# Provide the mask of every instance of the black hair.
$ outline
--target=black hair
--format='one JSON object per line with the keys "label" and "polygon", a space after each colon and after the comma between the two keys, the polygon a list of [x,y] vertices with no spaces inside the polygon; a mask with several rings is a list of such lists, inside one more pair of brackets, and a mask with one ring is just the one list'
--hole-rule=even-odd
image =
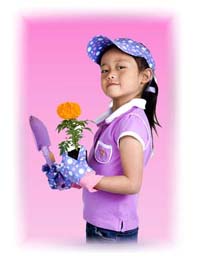
{"label": "black hair", "polygon": [[[154,79],[153,80],[149,82],[144,86],[141,97],[142,98],[146,100],[145,112],[149,122],[151,130],[151,134],[152,132],[153,129],[156,133],[157,135],[157,131],[156,126],[161,126],[158,120],[156,113],[156,108],[158,93],[158,87]],[[149,66],[146,60],[142,57],[137,57],[133,56],[136,61],[138,67],[139,73],[147,68],[149,68]],[[155,92],[148,91],[148,89],[150,86],[154,87],[155,91]]]}
{"label": "black hair", "polygon": [[[153,80],[149,82],[144,86],[141,97],[142,98],[146,100],[145,113],[148,119],[151,131],[152,138],[153,140],[153,129],[158,136],[156,126],[157,126],[161,127],[156,114],[156,108],[158,93],[158,87],[154,79]],[[139,72],[141,72],[145,70],[147,68],[149,68],[149,66],[145,58],[141,57],[132,56],[135,60],[137,64]],[[104,53],[111,49],[112,48],[117,48],[120,50],[117,46],[113,45],[109,45],[111,46],[106,47],[104,51],[101,53],[97,62],[100,66],[101,62],[101,59]],[[147,90],[150,86],[152,86],[155,88],[155,92],[151,92]]]}

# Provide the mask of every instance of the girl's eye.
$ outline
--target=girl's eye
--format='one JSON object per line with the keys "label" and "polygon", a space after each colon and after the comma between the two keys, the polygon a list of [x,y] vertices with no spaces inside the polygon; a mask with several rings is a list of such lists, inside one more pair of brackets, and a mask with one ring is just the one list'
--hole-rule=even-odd
{"label": "girl's eye", "polygon": [[104,69],[104,71],[102,68],[101,73],[105,73],[109,70]]}
{"label": "girl's eye", "polygon": [[124,69],[126,67],[124,66],[118,66],[119,69]]}
{"label": "girl's eye", "polygon": [[[120,70],[126,68],[125,66],[118,66],[115,68]],[[103,74],[108,72],[110,70],[106,69],[102,69],[101,72]]]}

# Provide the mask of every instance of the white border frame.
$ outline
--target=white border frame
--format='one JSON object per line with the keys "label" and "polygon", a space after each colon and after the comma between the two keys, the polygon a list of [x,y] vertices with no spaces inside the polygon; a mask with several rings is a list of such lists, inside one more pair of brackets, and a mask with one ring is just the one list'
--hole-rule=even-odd
{"label": "white border frame", "polygon": [[[197,31],[199,23],[199,6],[198,1],[170,1],[150,0],[134,1],[130,0],[116,1],[101,0],[97,2],[88,0],[70,1],[43,1],[13,1],[7,0],[2,4],[1,11],[1,78],[1,103],[0,107],[1,121],[1,188],[0,198],[1,208],[1,223],[0,227],[1,233],[1,261],[8,266],[14,263],[23,266],[32,266],[46,264],[53,266],[68,262],[76,263],[79,257],[82,263],[87,261],[87,265],[102,264],[101,259],[119,266],[132,263],[138,266],[153,264],[155,266],[168,266],[182,264],[188,261],[199,262],[199,227],[200,223],[199,208],[199,157],[196,145],[200,133],[197,120],[199,103],[198,91],[199,63],[199,56],[198,49],[200,42],[200,37]],[[174,243],[168,246],[146,247],[134,251],[127,249],[114,250],[109,253],[104,253],[97,247],[91,252],[84,248],[65,248],[24,245],[18,238],[21,227],[15,222],[18,215],[17,204],[19,200],[16,194],[16,173],[18,169],[18,159],[16,158],[18,147],[16,135],[16,117],[18,113],[16,82],[16,67],[19,63],[17,52],[17,33],[19,16],[46,14],[61,14],[67,12],[71,14],[83,13],[88,14],[106,13],[119,14],[123,12],[129,14],[166,16],[171,15],[175,17],[176,25],[176,43],[175,48],[176,60],[176,93],[178,97],[175,132],[177,131],[175,164],[177,176],[175,180],[178,185],[178,189],[176,193],[177,201],[175,209],[178,224],[174,230]],[[15,58],[16,62],[13,64]]]}

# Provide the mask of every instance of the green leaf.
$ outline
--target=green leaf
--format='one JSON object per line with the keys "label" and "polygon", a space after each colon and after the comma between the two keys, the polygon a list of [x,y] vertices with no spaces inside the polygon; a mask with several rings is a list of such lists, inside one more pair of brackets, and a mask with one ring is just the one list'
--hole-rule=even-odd
{"label": "green leaf", "polygon": [[86,126],[85,130],[89,130],[91,132],[93,131],[89,128],[87,127]]}
{"label": "green leaf", "polygon": [[67,152],[70,147],[73,146],[77,149],[80,147],[79,142],[83,137],[83,131],[86,130],[90,131],[92,134],[92,130],[88,127],[85,126],[88,125],[89,122],[95,123],[94,121],[88,120],[84,120],[80,121],[76,119],[71,119],[69,120],[64,120],[58,125],[56,129],[58,132],[58,133],[63,130],[65,130],[66,137],[64,141],[59,144],[60,154],[62,154],[65,152]]}

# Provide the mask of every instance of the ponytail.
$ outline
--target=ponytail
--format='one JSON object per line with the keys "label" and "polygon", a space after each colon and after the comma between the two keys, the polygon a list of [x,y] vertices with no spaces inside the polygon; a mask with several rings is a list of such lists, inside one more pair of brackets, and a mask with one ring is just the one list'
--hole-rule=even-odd
{"label": "ponytail", "polygon": [[[157,118],[156,112],[156,108],[158,93],[158,89],[157,82],[156,84],[154,77],[153,80],[146,84],[144,87],[141,97],[142,98],[146,100],[145,112],[149,122],[152,136],[153,138],[153,130],[157,133],[156,125],[161,127],[161,126]],[[143,71],[144,69],[149,68],[149,66],[145,59],[141,57],[134,57],[138,66],[139,71]],[[154,91],[150,90],[147,90],[151,87],[149,86],[153,87]]]}
{"label": "ponytail", "polygon": [[158,94],[158,90],[157,86],[153,88],[155,88],[155,92],[148,91],[147,89],[149,88],[149,84],[147,84],[144,89],[141,97],[146,100],[145,112],[148,119],[150,125],[151,131],[151,133],[153,129],[157,135],[157,132],[156,125],[161,127],[157,118],[156,111],[157,98]]}

